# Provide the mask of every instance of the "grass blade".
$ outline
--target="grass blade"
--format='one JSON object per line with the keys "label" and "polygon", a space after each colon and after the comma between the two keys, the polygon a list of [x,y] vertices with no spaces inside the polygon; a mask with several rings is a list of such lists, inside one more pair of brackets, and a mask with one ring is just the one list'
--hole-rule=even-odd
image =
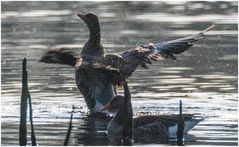
{"label": "grass blade", "polygon": [[125,104],[125,121],[123,123],[123,145],[127,146],[131,146],[132,145],[133,129],[133,114],[131,100],[131,96],[126,80],[124,84],[123,83],[124,88]]}
{"label": "grass blade", "polygon": [[70,120],[68,129],[66,137],[64,142],[64,146],[67,146],[69,142],[71,130],[72,130],[72,122],[74,110],[74,106],[72,106],[72,110]]}
{"label": "grass blade", "polygon": [[19,134],[19,145],[22,146],[26,146],[27,144],[27,127],[26,123],[27,113],[27,100],[28,94],[27,83],[27,79],[26,62],[27,62],[25,58],[23,59],[22,76],[22,89],[21,98],[20,113],[20,117]]}
{"label": "grass blade", "polygon": [[185,124],[184,119],[182,115],[182,102],[180,99],[180,106],[179,104],[180,107],[178,123],[177,134],[177,145],[179,146],[183,146],[184,144],[183,138],[184,136],[184,130]]}
{"label": "grass blade", "polygon": [[34,129],[33,118],[32,114],[33,114],[32,106],[31,97],[28,89],[29,106],[29,112],[31,127],[31,136],[32,146],[36,146],[37,144],[36,143],[36,139]]}

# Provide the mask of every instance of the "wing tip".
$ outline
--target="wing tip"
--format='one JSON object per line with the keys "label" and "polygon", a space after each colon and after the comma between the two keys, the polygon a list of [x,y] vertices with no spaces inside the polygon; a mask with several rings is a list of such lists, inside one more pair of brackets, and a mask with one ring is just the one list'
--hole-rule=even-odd
{"label": "wing tip", "polygon": [[202,31],[201,33],[203,33],[203,34],[211,30],[216,27],[216,24],[212,24],[212,25]]}

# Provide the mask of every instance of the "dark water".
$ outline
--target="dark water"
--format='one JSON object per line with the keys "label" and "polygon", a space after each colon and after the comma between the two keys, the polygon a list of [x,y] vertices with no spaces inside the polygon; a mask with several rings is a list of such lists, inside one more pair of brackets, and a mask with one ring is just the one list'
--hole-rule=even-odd
{"label": "dark water", "polygon": [[[238,33],[237,2],[126,2],[29,2],[2,2],[2,20],[1,77],[1,145],[18,145],[18,137],[21,84],[21,62],[24,57],[28,58],[29,86],[33,102],[35,129],[38,145],[63,145],[64,140],[68,126],[72,104],[77,107],[73,120],[73,128],[70,140],[70,145],[106,145],[110,144],[103,130],[104,123],[100,119],[97,124],[87,117],[87,109],[82,97],[74,82],[74,69],[68,66],[37,63],[41,56],[50,48],[69,47],[78,52],[88,38],[88,30],[86,26],[75,14],[80,11],[93,12],[99,16],[102,32],[102,43],[108,52],[117,52],[127,50],[146,43],[164,41],[195,33],[215,23],[217,28],[209,32],[207,36],[188,51],[178,56],[178,60],[174,61],[167,60],[156,62],[147,69],[138,68],[128,80],[133,99],[133,108],[136,115],[143,113],[159,114],[164,113],[173,114],[178,113],[178,100],[183,99],[184,113],[195,113],[205,119],[188,133],[190,138],[185,145],[199,146],[215,146],[219,145],[232,146],[237,146],[238,140],[238,115],[237,79]],[[161,142],[157,137],[137,141],[136,145],[160,145],[176,144],[172,142]]]}

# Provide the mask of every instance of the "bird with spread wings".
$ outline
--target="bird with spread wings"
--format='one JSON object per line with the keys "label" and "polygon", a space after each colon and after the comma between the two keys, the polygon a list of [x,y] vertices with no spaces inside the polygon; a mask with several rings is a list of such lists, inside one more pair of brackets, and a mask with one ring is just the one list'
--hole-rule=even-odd
{"label": "bird with spread wings", "polygon": [[76,83],[79,89],[85,100],[87,105],[91,112],[99,111],[102,106],[106,105],[116,94],[116,87],[124,82],[135,71],[138,66],[140,66],[144,68],[148,68],[147,64],[151,64],[153,61],[157,61],[161,59],[169,59],[176,60],[175,55],[182,53],[189,49],[197,41],[204,37],[205,33],[212,29],[216,25],[213,25],[200,32],[199,33],[182,38],[170,41],[158,43],[150,43],[146,45],[139,46],[133,49],[125,51],[121,53],[114,53],[106,54],[104,48],[100,42],[101,37],[100,32],[100,24],[98,18],[95,14],[91,13],[83,14],[79,13],[78,16],[84,21],[88,28],[90,32],[89,38],[82,49],[80,55],[76,55],[71,51],[65,48],[51,50],[46,53],[40,60],[41,62],[50,63],[54,63],[65,64],[70,65],[75,67],[76,71],[75,70]]}

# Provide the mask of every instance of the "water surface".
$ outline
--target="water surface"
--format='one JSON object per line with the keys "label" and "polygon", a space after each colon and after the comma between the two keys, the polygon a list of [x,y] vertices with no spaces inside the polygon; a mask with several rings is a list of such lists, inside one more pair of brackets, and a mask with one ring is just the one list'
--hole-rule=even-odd
{"label": "water surface", "polygon": [[[236,1],[220,2],[141,2],[29,2],[2,2],[2,17],[1,80],[1,126],[1,145],[18,145],[18,138],[21,83],[21,64],[24,57],[28,58],[29,87],[32,97],[36,137],[38,145],[63,145],[69,121],[72,104],[76,107],[73,119],[73,128],[70,140],[70,145],[110,145],[109,141],[104,132],[104,121],[92,122],[92,118],[87,117],[87,109],[82,96],[76,86],[74,80],[74,69],[64,65],[45,64],[37,62],[43,54],[50,48],[68,47],[78,52],[88,39],[88,30],[85,24],[76,16],[76,12],[94,12],[99,16],[102,33],[102,42],[107,52],[119,52],[134,48],[138,45],[146,44],[152,42],[166,41],[198,32],[215,23],[217,27],[208,33],[205,39],[199,41],[196,45],[186,52],[177,56],[178,60],[174,61],[166,60],[153,63],[148,69],[138,68],[128,80],[132,95],[134,114],[138,115],[147,113],[156,114],[173,114],[178,113],[178,102],[180,98],[183,102],[184,113],[194,113],[205,119],[189,132],[189,138],[185,145],[199,146],[216,146],[220,145],[229,146],[237,146],[238,131],[237,82],[238,30],[237,32],[238,23],[237,12],[238,6]],[[134,145],[162,145],[175,144],[174,141],[160,141],[157,137],[143,140],[136,140]],[[119,93],[123,92],[120,87]]]}

